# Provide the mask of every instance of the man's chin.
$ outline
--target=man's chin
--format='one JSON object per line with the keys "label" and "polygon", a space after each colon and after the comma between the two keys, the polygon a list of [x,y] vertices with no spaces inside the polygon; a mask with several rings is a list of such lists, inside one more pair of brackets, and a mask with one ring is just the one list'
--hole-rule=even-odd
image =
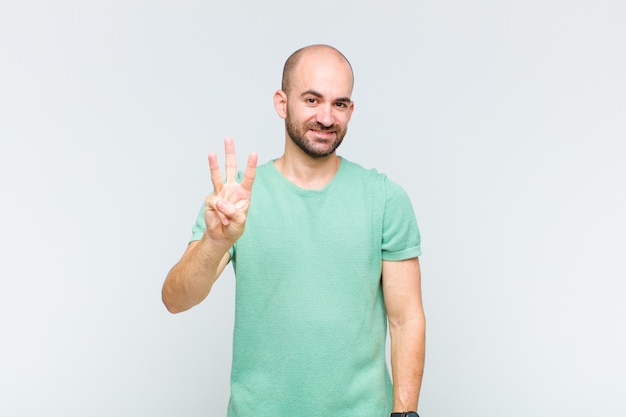
{"label": "man's chin", "polygon": [[294,138],[294,136],[290,135],[289,136],[293,143],[297,145],[304,153],[313,158],[320,159],[333,155],[335,151],[343,140],[337,140],[337,134],[333,132],[332,136],[327,138],[313,135],[311,130],[304,135]]}
{"label": "man's chin", "polygon": [[341,142],[340,143],[332,142],[326,142],[321,146],[309,146],[301,149],[310,156],[316,158],[320,159],[328,157],[334,154],[336,150],[339,146]]}

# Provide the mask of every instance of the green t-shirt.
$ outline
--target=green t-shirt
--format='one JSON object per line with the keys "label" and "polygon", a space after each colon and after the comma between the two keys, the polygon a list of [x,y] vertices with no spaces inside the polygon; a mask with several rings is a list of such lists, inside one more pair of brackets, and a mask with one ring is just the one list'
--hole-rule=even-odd
{"label": "green t-shirt", "polygon": [[[381,284],[382,260],[397,261],[420,256],[420,235],[409,198],[400,187],[375,170],[367,170],[342,158],[338,173],[323,190],[306,190],[298,187],[281,175],[271,161],[258,167],[245,230],[231,251],[236,277],[236,303],[229,417],[382,417],[391,411],[393,394],[385,357],[387,319]],[[193,231],[192,241],[201,238],[205,226],[202,209]]]}

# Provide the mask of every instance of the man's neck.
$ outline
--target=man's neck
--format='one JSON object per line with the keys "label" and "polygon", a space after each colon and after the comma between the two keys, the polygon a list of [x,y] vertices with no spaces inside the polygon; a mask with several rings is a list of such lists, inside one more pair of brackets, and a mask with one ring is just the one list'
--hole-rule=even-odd
{"label": "man's neck", "polygon": [[285,153],[281,157],[274,161],[275,167],[284,177],[297,186],[304,189],[319,190],[325,187],[335,177],[340,165],[340,159],[335,152],[328,156],[320,158],[315,158],[305,154],[304,152],[290,152],[286,149]]}

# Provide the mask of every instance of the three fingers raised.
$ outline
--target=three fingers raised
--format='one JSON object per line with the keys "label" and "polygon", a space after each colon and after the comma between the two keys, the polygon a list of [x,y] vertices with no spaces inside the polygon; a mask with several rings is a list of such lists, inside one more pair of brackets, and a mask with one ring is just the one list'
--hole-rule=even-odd
{"label": "three fingers raised", "polygon": [[[226,138],[224,141],[226,160],[226,183],[236,183],[237,171],[237,166],[234,142],[232,138]],[[254,152],[249,155],[243,178],[241,182],[241,186],[248,191],[251,191],[256,172],[256,167],[258,159],[258,155]],[[222,189],[224,185],[216,153],[210,153],[208,157],[210,169],[211,179],[215,192],[219,193]]]}

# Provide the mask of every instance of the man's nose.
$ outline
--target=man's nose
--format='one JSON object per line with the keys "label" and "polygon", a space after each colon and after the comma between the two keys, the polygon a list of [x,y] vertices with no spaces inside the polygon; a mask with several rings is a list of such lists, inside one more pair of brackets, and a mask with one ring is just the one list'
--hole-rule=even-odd
{"label": "man's nose", "polygon": [[334,123],[334,115],[333,117],[332,107],[329,105],[324,105],[319,108],[317,116],[317,120],[318,122],[326,127],[331,127]]}

